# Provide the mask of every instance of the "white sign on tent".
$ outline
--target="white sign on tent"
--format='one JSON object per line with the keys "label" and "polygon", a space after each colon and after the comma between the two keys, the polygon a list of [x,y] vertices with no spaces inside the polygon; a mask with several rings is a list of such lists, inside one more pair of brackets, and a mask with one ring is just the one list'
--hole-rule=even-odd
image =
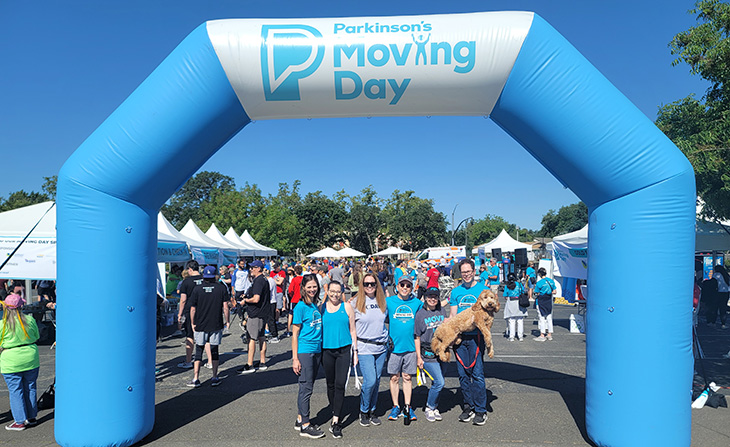
{"label": "white sign on tent", "polygon": [[588,265],[588,252],[587,248],[588,240],[588,224],[578,231],[554,237],[552,242],[553,250],[553,275],[568,278],[587,279]]}

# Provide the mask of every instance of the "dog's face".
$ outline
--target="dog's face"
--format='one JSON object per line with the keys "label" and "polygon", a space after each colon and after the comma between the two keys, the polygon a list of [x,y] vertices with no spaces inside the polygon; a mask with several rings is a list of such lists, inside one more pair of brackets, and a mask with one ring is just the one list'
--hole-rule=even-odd
{"label": "dog's face", "polygon": [[482,291],[475,306],[479,306],[486,311],[490,313],[494,313],[499,311],[500,307],[499,301],[491,290],[487,289]]}

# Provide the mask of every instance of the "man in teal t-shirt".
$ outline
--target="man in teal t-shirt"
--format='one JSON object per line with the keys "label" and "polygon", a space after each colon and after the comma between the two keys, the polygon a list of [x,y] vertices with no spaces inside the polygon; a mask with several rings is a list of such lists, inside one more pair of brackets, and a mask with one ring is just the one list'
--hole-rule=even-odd
{"label": "man in teal t-shirt", "polygon": [[386,298],[388,311],[389,325],[389,334],[393,342],[393,349],[388,362],[388,373],[391,374],[390,389],[393,407],[389,415],[389,420],[397,420],[401,413],[399,405],[399,378],[403,377],[404,406],[402,412],[406,426],[417,419],[411,406],[412,382],[412,377],[417,371],[417,357],[415,352],[414,329],[416,312],[423,306],[422,302],[413,296],[413,279],[408,275],[402,275],[396,285],[397,295]]}
{"label": "man in teal t-shirt", "polygon": [[490,259],[490,267],[488,268],[489,274],[489,286],[491,290],[495,295],[495,297],[498,296],[498,292],[500,281],[499,276],[500,278],[500,269],[495,258]]}

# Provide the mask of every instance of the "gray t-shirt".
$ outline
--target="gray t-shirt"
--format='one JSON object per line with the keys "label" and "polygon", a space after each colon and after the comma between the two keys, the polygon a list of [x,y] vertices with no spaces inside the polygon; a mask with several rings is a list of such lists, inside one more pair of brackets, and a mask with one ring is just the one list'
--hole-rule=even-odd
{"label": "gray t-shirt", "polygon": [[340,284],[344,284],[344,272],[342,268],[338,266],[333,268],[329,271],[329,275],[332,280],[335,281],[339,282]]}
{"label": "gray t-shirt", "polygon": [[[415,315],[414,336],[420,338],[421,344],[430,344],[437,327],[441,325],[448,316],[448,311],[443,309],[431,311],[421,307]],[[437,361],[437,358],[432,359],[424,358],[424,361]]]}
{"label": "gray t-shirt", "polygon": [[356,332],[358,340],[358,355],[374,355],[383,353],[387,350],[388,334],[388,330],[385,325],[385,321],[388,315],[387,309],[380,309],[375,298],[370,298],[366,297],[365,308],[365,312],[361,313],[357,311],[357,303],[355,298],[351,303],[355,311],[355,320]]}

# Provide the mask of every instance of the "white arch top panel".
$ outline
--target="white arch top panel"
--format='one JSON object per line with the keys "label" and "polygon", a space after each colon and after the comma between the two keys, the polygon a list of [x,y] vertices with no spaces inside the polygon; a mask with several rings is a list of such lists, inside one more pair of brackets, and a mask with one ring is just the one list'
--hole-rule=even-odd
{"label": "white arch top panel", "polygon": [[532,23],[533,12],[486,12],[472,14],[378,17],[296,19],[232,19],[207,22],[207,32],[223,68],[246,112],[251,119],[334,117],[345,116],[489,115],[499,96]]}

